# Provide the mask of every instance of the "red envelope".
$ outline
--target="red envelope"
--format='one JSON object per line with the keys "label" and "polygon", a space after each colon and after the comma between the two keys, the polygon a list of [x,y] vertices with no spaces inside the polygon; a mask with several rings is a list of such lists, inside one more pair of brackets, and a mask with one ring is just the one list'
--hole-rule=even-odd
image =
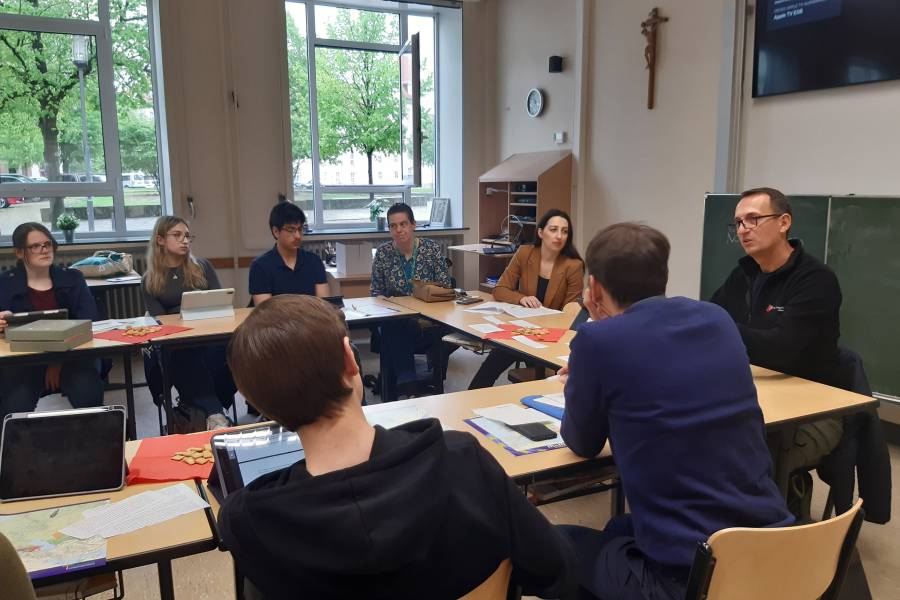
{"label": "red envelope", "polygon": [[190,327],[184,327],[169,325],[163,325],[161,330],[142,336],[137,336],[125,335],[125,330],[113,330],[101,333],[94,334],[94,338],[102,339],[129,344],[142,343],[152,339],[190,330]]}
{"label": "red envelope", "polygon": [[224,431],[217,430],[180,435],[173,435],[143,439],[138,450],[129,465],[128,483],[177,481],[208,478],[214,463],[188,465],[182,461],[171,460],[174,454],[192,447],[202,447],[209,442],[212,436]]}

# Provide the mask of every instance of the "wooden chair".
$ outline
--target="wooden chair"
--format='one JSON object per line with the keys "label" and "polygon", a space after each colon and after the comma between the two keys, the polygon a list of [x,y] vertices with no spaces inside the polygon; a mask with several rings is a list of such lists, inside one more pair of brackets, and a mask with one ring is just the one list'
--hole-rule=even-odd
{"label": "wooden chair", "polygon": [[484,581],[477,587],[459,599],[462,600],[518,600],[521,596],[521,590],[516,586],[511,584],[512,566],[510,559],[504,559],[500,564],[493,574]]}
{"label": "wooden chair", "polygon": [[0,582],[2,582],[2,597],[7,600],[35,600],[35,593],[25,567],[12,544],[4,535],[0,532]]}
{"label": "wooden chair", "polygon": [[769,600],[836,600],[840,592],[863,519],[862,500],[858,500],[850,510],[832,519],[808,525],[780,528],[729,528],[717,532],[698,548],[689,577],[686,600],[754,600],[762,598]]}

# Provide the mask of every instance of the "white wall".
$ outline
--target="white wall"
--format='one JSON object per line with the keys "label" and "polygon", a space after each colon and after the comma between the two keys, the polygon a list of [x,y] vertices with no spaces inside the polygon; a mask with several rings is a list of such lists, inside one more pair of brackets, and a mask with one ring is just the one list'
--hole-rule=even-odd
{"label": "white wall", "polygon": [[[573,59],[576,53],[576,0],[500,0],[498,4],[496,44],[497,48],[497,91],[495,105],[501,160],[515,153],[572,148],[571,139],[575,122],[576,71]],[[539,118],[531,118],[525,112],[525,101],[528,91],[536,87],[544,90],[545,109]],[[548,73],[549,56],[561,55],[564,59],[563,73]],[[567,132],[567,142],[562,145],[555,145],[552,134],[557,131]]]}
{"label": "white wall", "polygon": [[591,32],[591,62],[588,94],[590,117],[588,125],[583,216],[577,230],[583,241],[608,224],[623,221],[644,221],[666,233],[672,245],[668,294],[694,297],[698,295],[704,193],[713,189],[715,169],[716,115],[720,74],[723,9],[723,0],[697,0],[687,3],[674,0],[661,0],[654,4],[671,20],[660,27],[658,44],[656,108],[647,110],[647,75],[644,59],[645,42],[639,27],[653,5],[647,3],[600,0],[594,3]]}

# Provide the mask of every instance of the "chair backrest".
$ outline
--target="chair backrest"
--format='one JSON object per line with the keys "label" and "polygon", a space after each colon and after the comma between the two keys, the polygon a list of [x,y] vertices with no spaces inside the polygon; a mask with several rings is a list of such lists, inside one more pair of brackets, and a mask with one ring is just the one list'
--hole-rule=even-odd
{"label": "chair backrest", "polygon": [[784,528],[729,528],[714,533],[707,542],[715,562],[706,594],[700,593],[696,597],[714,600],[755,600],[763,597],[769,600],[789,599],[795,600],[837,597],[862,520],[861,499],[850,510],[829,520],[811,524]]}
{"label": "chair backrest", "polygon": [[459,600],[507,600],[509,591],[512,569],[512,565],[510,559],[505,559],[491,575],[476,588],[465,595]]}
{"label": "chair backrest", "polygon": [[0,532],[0,580],[3,590],[3,598],[7,600],[35,600],[36,596],[30,579],[24,566],[15,549],[6,537]]}

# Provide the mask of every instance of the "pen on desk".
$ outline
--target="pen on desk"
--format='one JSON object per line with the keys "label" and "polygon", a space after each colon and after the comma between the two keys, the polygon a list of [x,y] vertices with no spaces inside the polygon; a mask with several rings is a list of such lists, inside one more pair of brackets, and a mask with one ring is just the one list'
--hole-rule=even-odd
{"label": "pen on desk", "polygon": [[49,517],[50,518],[54,518],[59,513],[59,509],[58,508],[52,512]]}

